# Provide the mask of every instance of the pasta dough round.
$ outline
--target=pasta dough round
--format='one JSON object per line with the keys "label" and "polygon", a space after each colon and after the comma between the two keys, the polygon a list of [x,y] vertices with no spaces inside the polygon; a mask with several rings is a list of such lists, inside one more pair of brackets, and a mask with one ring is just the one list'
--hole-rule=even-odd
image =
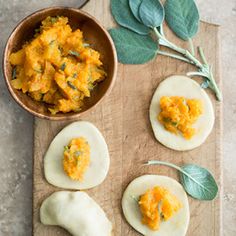
{"label": "pasta dough round", "polygon": [[[160,83],[155,92],[152,99],[149,112],[150,119],[153,131],[156,138],[159,142],[169,148],[180,151],[190,150],[195,148],[201,145],[206,139],[210,133],[213,127],[214,123],[214,112],[211,100],[205,91],[200,87],[198,83],[191,79],[185,76],[171,76]],[[158,121],[157,117],[160,112],[160,98],[163,96],[180,96],[185,97],[191,99],[198,99],[202,101],[203,105],[203,113],[197,120],[193,126],[196,130],[195,134],[190,140],[186,140],[182,135],[177,135],[166,130],[162,124]]]}
{"label": "pasta dough round", "polygon": [[[189,222],[190,214],[189,209],[189,205],[187,196],[182,186],[175,180],[171,178],[165,176],[153,175],[143,175],[133,180],[128,186],[125,191],[123,195],[122,202],[122,207],[124,215],[129,224],[136,230],[142,234],[146,236],[183,236],[186,234]],[[134,197],[138,197],[143,194],[149,189],[154,188],[152,187],[159,186],[167,188],[171,193],[175,195],[182,204],[182,208],[171,217],[168,221],[164,221],[160,223],[160,228],[156,231],[149,229],[146,225],[142,224],[142,216],[139,209],[138,203],[134,199]]]}
{"label": "pasta dough round", "polygon": [[[92,123],[84,121],[79,121],[71,124],[66,127],[60,132],[56,136],[51,143],[45,156],[44,161],[44,167],[45,177],[50,184],[66,189],[79,189],[77,190],[88,189],[94,187],[102,183],[106,176],[108,172],[110,163],[110,159],[107,145],[104,138],[100,132]],[[90,158],[90,164],[84,175],[83,181],[73,180],[67,176],[67,175],[64,171],[62,163],[63,158],[64,146],[68,145],[70,140],[78,137],[84,137],[88,142],[90,146],[91,151]]]}

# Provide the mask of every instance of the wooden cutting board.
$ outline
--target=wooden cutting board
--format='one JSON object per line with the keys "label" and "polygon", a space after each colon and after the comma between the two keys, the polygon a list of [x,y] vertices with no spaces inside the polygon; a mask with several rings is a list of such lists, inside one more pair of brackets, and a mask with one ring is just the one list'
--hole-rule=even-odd
{"label": "wooden cutting board", "polygon": [[[215,110],[216,118],[214,128],[207,140],[202,146],[194,150],[186,152],[179,152],[171,150],[163,146],[155,140],[149,121],[149,104],[155,89],[162,80],[173,74],[185,74],[193,69],[190,65],[165,57],[159,56],[155,60],[144,65],[119,65],[117,80],[111,94],[95,109],[88,115],[82,116],[80,120],[86,120],[95,124],[103,134],[109,147],[111,162],[109,173],[105,181],[99,186],[86,192],[99,203],[106,213],[113,224],[115,236],[129,236],[140,235],[129,226],[122,215],[121,206],[121,200],[122,194],[128,183],[142,174],[162,174],[178,179],[176,171],[166,167],[143,167],[142,163],[151,159],[157,159],[171,162],[178,165],[186,163],[194,163],[207,168],[213,173],[220,187],[218,197],[213,201],[208,202],[194,200],[189,196],[191,218],[187,236],[218,236],[222,234],[221,211],[222,169],[221,143],[222,131],[222,103],[217,102],[212,94],[208,91]],[[47,183],[44,177],[43,164],[44,155],[53,137],[69,122],[52,122],[35,118],[34,138],[33,193],[33,235],[38,236],[53,236],[70,235],[59,227],[41,225],[39,218],[39,209],[43,200],[55,191],[62,190]],[[214,65],[214,73],[217,82],[221,88],[220,69],[219,26],[201,22],[200,30],[194,41],[194,45],[202,45],[208,60]],[[109,28],[114,25],[109,9],[109,0],[91,0],[83,9],[97,18],[105,27]],[[173,41],[184,47],[189,45],[178,40],[167,28],[167,36]]]}

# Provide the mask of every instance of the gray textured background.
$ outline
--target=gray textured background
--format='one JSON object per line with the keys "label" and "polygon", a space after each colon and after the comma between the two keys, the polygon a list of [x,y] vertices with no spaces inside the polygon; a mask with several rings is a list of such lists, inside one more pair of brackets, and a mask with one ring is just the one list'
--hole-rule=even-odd
{"label": "gray textured background", "polygon": [[[2,79],[2,69],[1,67],[0,92],[0,107],[1,111],[0,120],[0,217],[0,236],[27,236],[31,234],[32,172],[31,168],[32,164],[33,126],[33,117],[21,109],[11,98]],[[221,25],[222,53],[222,77],[224,85],[224,143],[224,200],[223,204],[224,214],[224,236],[236,236],[236,177],[235,173],[236,167],[235,155],[236,151],[236,124],[235,120],[236,106],[236,4],[236,0],[196,0],[200,9],[201,19],[209,22],[216,23]],[[0,0],[0,54],[2,55],[4,45],[10,33],[19,20],[36,10],[42,8],[49,6],[63,5],[76,7],[78,1],[74,0],[49,0],[45,1],[31,0]]]}

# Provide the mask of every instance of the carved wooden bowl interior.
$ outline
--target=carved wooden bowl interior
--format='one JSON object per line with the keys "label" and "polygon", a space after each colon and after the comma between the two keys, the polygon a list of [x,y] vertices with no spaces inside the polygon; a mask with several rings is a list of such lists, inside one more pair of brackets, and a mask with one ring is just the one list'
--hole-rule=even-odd
{"label": "carved wooden bowl interior", "polygon": [[[108,33],[97,21],[97,20],[88,14],[78,9],[61,7],[55,7],[53,8],[49,8],[38,11],[23,19],[13,31],[8,40],[5,49],[3,59],[3,67],[4,77],[8,88],[12,96],[16,101],[20,105],[26,110],[37,117],[53,120],[64,120],[77,119],[80,115],[89,111],[99,103],[100,103],[105,96],[109,93],[114,83],[116,75],[117,65],[117,60],[115,48],[112,40]],[[53,115],[49,112],[45,103],[35,101],[26,94],[19,90],[13,88],[10,82],[12,78],[12,67],[9,61],[9,56],[11,53],[21,49],[24,43],[32,39],[36,28],[40,26],[41,21],[45,19],[48,16],[65,16],[69,18],[69,23],[73,30],[78,28],[82,30],[84,37],[88,43],[90,43],[94,49],[98,51],[101,55],[101,60],[107,73],[107,78],[96,86],[89,98],[85,98],[83,107],[80,112],[60,113]]]}

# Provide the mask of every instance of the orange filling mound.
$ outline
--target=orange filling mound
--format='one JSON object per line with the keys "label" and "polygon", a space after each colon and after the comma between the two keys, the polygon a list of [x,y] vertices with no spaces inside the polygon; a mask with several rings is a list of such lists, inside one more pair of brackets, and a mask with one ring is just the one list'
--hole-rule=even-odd
{"label": "orange filling mound", "polygon": [[65,146],[64,154],[63,165],[64,170],[69,177],[74,180],[78,180],[81,181],[83,180],[83,176],[87,169],[90,163],[90,147],[88,143],[85,138],[81,137],[79,138],[75,138],[71,140],[68,146]]}
{"label": "orange filling mound", "polygon": [[153,188],[148,190],[140,197],[139,204],[140,210],[142,214],[142,220],[143,224],[147,225],[150,229],[154,230],[158,230],[159,229],[161,220],[165,221],[172,217],[174,213],[176,213],[182,206],[179,200],[166,189],[162,187],[156,186]]}
{"label": "orange filling mound", "polygon": [[160,100],[160,105],[161,111],[159,115],[158,114],[158,119],[165,128],[167,130],[173,133],[178,134],[178,131],[182,133],[183,137],[186,139],[191,139],[192,137],[196,132],[196,131],[192,126],[194,123],[202,113],[203,112],[202,103],[200,100],[194,99],[188,99],[183,97],[175,96],[167,97],[169,96],[163,96]]}
{"label": "orange filling mound", "polygon": [[14,88],[28,94],[33,99],[37,101],[46,103],[49,110],[53,115],[59,112],[67,113],[72,111],[76,112],[80,110],[83,105],[84,98],[91,96],[91,92],[98,83],[106,78],[106,73],[103,68],[103,64],[100,59],[100,53],[91,48],[89,44],[85,42],[82,31],[78,28],[73,31],[68,22],[68,17],[46,17],[42,22],[33,39],[29,42],[25,43],[19,51],[12,53],[9,58],[11,64],[13,68],[12,79],[11,83]]}

